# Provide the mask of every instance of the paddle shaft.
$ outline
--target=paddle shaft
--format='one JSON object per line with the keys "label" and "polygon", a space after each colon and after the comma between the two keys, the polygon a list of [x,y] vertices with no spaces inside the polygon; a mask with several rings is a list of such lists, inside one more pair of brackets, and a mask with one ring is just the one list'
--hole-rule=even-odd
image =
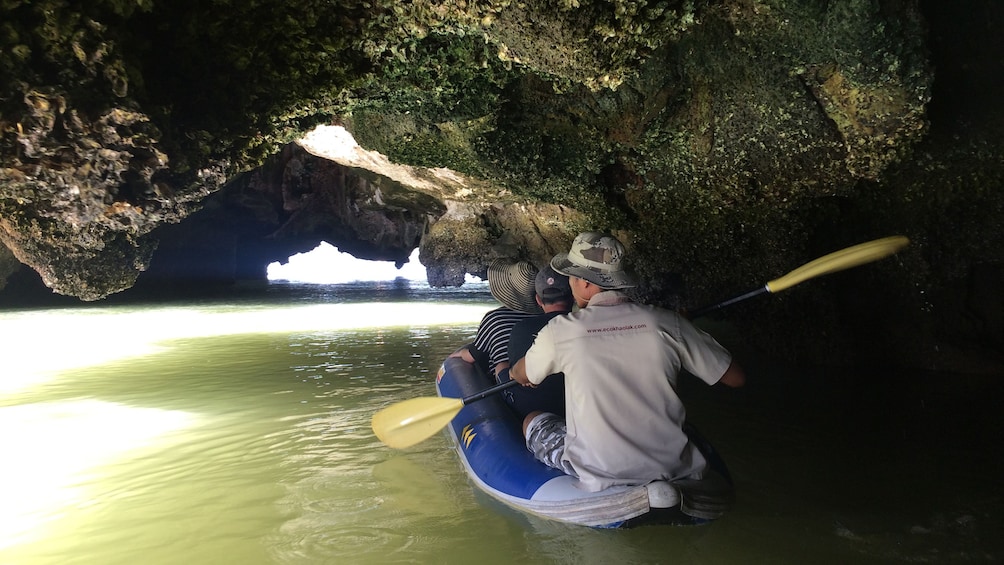
{"label": "paddle shaft", "polygon": [[475,402],[514,386],[520,384],[518,381],[510,380],[503,383],[496,385],[464,398],[462,400],[463,405],[467,405],[473,402]]}
{"label": "paddle shaft", "polygon": [[904,236],[893,236],[863,243],[831,253],[805,264],[783,276],[767,282],[764,286],[712,305],[703,307],[687,313],[692,320],[718,309],[762,294],[779,292],[806,280],[871,262],[895,253],[910,243]]}
{"label": "paddle shaft", "polygon": [[695,319],[711,312],[733,304],[759,295],[769,293],[769,288],[765,285],[764,286],[715,304],[703,307],[688,313],[688,318]]}

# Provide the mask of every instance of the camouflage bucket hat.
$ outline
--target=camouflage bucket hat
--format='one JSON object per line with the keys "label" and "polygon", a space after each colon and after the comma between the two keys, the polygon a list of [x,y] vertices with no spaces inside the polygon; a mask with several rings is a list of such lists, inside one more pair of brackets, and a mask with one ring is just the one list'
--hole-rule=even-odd
{"label": "camouflage bucket hat", "polygon": [[605,289],[614,289],[627,288],[636,286],[635,278],[625,270],[623,262],[625,250],[622,244],[611,235],[595,232],[580,233],[573,241],[570,250],[567,254],[556,255],[551,262],[551,266],[557,271],[563,274],[580,278]]}

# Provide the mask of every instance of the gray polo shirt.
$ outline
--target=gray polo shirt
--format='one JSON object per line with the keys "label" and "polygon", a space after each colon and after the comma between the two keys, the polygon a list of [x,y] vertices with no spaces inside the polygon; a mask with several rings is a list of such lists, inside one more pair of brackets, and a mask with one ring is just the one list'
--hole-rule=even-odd
{"label": "gray polo shirt", "polygon": [[571,465],[586,490],[595,491],[617,484],[645,484],[653,480],[681,478],[699,474],[707,462],[682,431],[686,411],[675,389],[680,370],[684,369],[710,385],[717,383],[731,363],[731,354],[713,338],[674,312],[632,302],[620,291],[606,291],[593,296],[587,307],[574,313],[554,318],[540,332],[525,358],[526,373],[531,382],[539,383],[549,374],[564,372],[567,434],[563,459]]}

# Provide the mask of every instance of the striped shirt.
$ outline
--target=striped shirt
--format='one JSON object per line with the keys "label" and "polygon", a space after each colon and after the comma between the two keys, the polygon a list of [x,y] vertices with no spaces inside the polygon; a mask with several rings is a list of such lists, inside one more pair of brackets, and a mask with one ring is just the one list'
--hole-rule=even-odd
{"label": "striped shirt", "polygon": [[481,322],[470,352],[477,359],[487,357],[489,373],[494,376],[496,366],[500,363],[508,361],[508,344],[513,325],[522,320],[534,317],[538,314],[520,312],[504,307],[500,307],[486,313]]}

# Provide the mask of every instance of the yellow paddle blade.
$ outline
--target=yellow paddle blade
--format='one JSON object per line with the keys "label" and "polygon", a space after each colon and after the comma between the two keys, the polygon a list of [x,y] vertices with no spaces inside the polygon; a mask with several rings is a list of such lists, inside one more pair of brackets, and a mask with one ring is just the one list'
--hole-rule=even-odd
{"label": "yellow paddle blade", "polygon": [[825,255],[767,283],[766,287],[769,292],[774,293],[784,290],[811,278],[839,271],[877,260],[895,253],[910,243],[909,239],[903,236],[893,236],[867,242]]}
{"label": "yellow paddle blade", "polygon": [[393,448],[405,448],[416,444],[431,436],[448,424],[464,406],[462,398],[419,397],[396,403],[375,413],[371,421],[371,426],[376,436],[386,445]]}

